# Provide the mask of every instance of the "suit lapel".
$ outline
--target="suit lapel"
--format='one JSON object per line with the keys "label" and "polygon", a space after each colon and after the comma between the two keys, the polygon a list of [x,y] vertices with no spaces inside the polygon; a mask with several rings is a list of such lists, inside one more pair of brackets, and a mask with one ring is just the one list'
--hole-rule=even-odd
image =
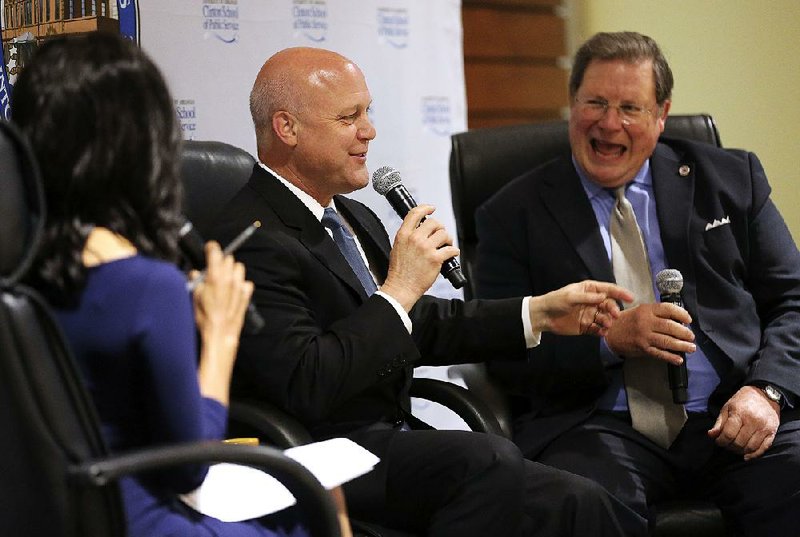
{"label": "suit lapel", "polygon": [[296,237],[320,263],[326,267],[338,278],[355,292],[363,299],[367,298],[363,287],[336,244],[322,225],[301,201],[287,188],[274,177],[257,165],[251,185],[271,207],[286,228],[293,230]]}
{"label": "suit lapel", "polygon": [[[690,235],[691,215],[695,185],[695,163],[681,160],[679,156],[666,146],[659,144],[650,161],[660,232],[668,266],[682,272],[684,282],[696,282],[690,249]],[[687,309],[696,310],[696,292],[693,286],[685,284],[682,297]]]}
{"label": "suit lapel", "polygon": [[583,262],[592,279],[613,282],[614,279],[607,253],[603,244],[596,218],[579,178],[570,159],[559,159],[555,173],[548,174],[542,189],[542,198],[552,217],[558,224]]}

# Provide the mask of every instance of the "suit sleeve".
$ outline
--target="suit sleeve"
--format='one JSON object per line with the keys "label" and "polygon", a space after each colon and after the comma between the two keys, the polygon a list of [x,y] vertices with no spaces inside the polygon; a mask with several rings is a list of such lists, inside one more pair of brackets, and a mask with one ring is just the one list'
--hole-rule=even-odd
{"label": "suit sleeve", "polygon": [[253,236],[237,254],[237,258],[247,266],[247,276],[255,285],[254,302],[267,323],[259,335],[242,337],[235,380],[241,386],[250,386],[245,390],[272,401],[308,423],[324,419],[332,409],[336,409],[406,365],[419,358],[414,342],[393,307],[383,297],[375,296],[358,305],[344,287],[331,284],[331,277],[292,242],[269,229]]}
{"label": "suit sleeve", "polygon": [[761,346],[753,362],[746,382],[767,382],[779,386],[793,395],[795,402],[800,400],[800,254],[788,228],[769,196],[770,190],[763,168],[755,155],[749,154],[749,163],[753,184],[752,214],[748,226],[749,263],[746,284],[755,301],[762,326]]}
{"label": "suit sleeve", "polygon": [[492,361],[499,358],[518,360],[525,358],[525,342],[521,316],[522,298],[512,298],[501,300],[446,300],[424,295],[410,312],[414,326],[412,336],[422,354],[422,362],[431,365],[443,365]]}

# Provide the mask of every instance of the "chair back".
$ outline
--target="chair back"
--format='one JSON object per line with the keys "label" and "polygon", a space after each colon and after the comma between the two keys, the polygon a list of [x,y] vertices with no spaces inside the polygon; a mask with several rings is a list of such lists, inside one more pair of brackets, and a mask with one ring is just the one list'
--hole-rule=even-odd
{"label": "chair back", "polygon": [[230,144],[214,141],[191,141],[184,141],[181,159],[181,174],[184,191],[184,213],[204,239],[210,236],[211,229],[219,212],[233,197],[248,180],[253,170],[255,159],[246,151]]}
{"label": "chair back", "polygon": [[[568,121],[562,120],[540,123],[477,129],[455,134],[451,137],[450,182],[458,242],[461,252],[461,263],[469,282],[464,291],[467,299],[475,297],[475,280],[473,276],[477,242],[474,214],[479,206],[512,179],[559,156],[569,154]],[[721,146],[719,135],[713,119],[709,114],[668,116],[663,137],[690,139]]]}
{"label": "chair back", "polygon": [[20,282],[33,261],[42,233],[45,209],[38,168],[26,143],[10,124],[0,121],[0,281],[0,476],[0,501],[4,507],[0,516],[0,535],[66,537],[121,536],[125,534],[124,514],[116,485],[90,489],[75,486],[69,479],[69,467],[104,455],[106,450],[97,427],[93,407],[87,396],[78,371],[64,344],[62,336],[47,307],[34,291]]}

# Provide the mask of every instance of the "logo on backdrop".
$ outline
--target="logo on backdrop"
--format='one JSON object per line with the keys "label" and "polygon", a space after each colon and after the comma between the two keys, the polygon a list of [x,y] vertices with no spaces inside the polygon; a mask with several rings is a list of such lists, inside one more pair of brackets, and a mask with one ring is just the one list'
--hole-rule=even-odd
{"label": "logo on backdrop", "polygon": [[202,12],[203,28],[205,31],[204,37],[207,39],[212,36],[226,44],[231,44],[238,41],[239,27],[239,9],[238,0],[203,0],[202,5]]}
{"label": "logo on backdrop", "polygon": [[422,122],[423,126],[438,136],[449,136],[452,132],[452,113],[451,109],[450,98],[446,96],[424,96],[421,101]]}
{"label": "logo on backdrop", "polygon": [[[11,115],[10,105],[11,93],[11,83],[7,74],[6,68],[6,64],[3,53],[5,49],[4,48],[1,34],[0,36],[0,117],[10,121]],[[16,66],[15,47],[9,46],[9,62],[8,67],[10,71]]]}
{"label": "logo on backdrop", "polygon": [[295,31],[295,36],[301,35],[315,43],[320,43],[326,40],[328,27],[327,13],[327,5],[325,0],[293,0],[292,13],[293,23],[293,27]]}
{"label": "logo on backdrop", "polygon": [[117,0],[119,27],[120,35],[128,39],[138,42],[138,8],[135,0]]}
{"label": "logo on backdrop", "polygon": [[379,40],[386,43],[395,48],[402,49],[408,47],[409,33],[409,18],[408,9],[404,8],[377,8],[377,14],[378,32]]}
{"label": "logo on backdrop", "polygon": [[174,99],[173,101],[180,126],[184,139],[188,140],[193,139],[197,126],[197,111],[195,101],[194,99]]}

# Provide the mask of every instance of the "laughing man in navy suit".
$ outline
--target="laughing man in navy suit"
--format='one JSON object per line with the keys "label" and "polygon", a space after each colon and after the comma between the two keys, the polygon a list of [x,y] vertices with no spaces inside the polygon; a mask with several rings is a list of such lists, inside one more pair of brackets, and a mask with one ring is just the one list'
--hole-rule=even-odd
{"label": "laughing man in navy suit", "polygon": [[[528,458],[590,477],[639,513],[641,527],[647,526],[650,506],[661,500],[694,496],[710,499],[720,506],[727,523],[739,533],[755,536],[796,534],[800,519],[800,253],[772,200],[763,168],[755,154],[680,140],[660,139],[671,103],[672,73],[656,42],[635,32],[596,34],[578,50],[570,80],[571,112],[569,126],[571,152],[516,179],[480,208],[476,216],[479,238],[477,271],[479,296],[486,298],[539,294],[585,278],[613,281],[610,222],[615,200],[612,191],[623,185],[638,222],[653,278],[665,267],[682,272],[685,310],[670,304],[647,303],[625,310],[603,340],[545,335],[540,346],[530,350],[528,363],[509,374],[509,366],[492,370],[529,405],[516,415],[515,440]],[[632,357],[679,364],[684,352],[689,373],[687,419],[675,440],[661,445],[633,428],[622,364]]]}

